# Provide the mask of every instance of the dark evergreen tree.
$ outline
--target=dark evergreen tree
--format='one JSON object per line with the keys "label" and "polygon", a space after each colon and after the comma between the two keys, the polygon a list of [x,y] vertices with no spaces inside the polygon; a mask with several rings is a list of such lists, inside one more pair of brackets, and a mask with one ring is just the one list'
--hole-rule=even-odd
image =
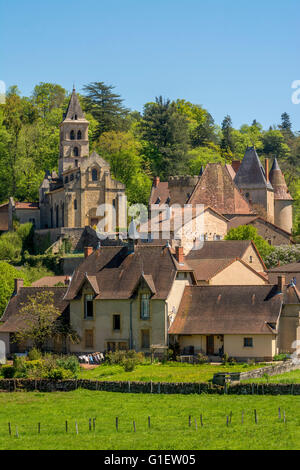
{"label": "dark evergreen tree", "polygon": [[128,111],[123,105],[123,99],[121,99],[120,95],[113,92],[114,87],[110,85],[106,85],[102,82],[93,82],[83,87],[85,94],[83,101],[85,111],[90,112],[94,118],[98,123],[98,127],[94,135],[95,140],[98,139],[101,134],[105,132],[126,130],[127,126],[126,118]]}
{"label": "dark evergreen tree", "polygon": [[152,172],[162,178],[166,178],[172,175],[183,173],[185,171],[187,160],[187,155],[189,144],[189,129],[187,119],[177,111],[176,105],[168,100],[164,100],[161,96],[156,98],[155,103],[149,103],[145,105],[143,119],[141,126],[143,138],[148,142],[145,151],[151,163]]}
{"label": "dark evergreen tree", "polygon": [[209,143],[217,143],[217,137],[215,131],[215,123],[213,118],[210,113],[207,113],[206,119],[204,123],[199,124],[196,128],[191,131],[191,141],[192,147],[205,146]]}
{"label": "dark evergreen tree", "polygon": [[226,159],[231,159],[233,155],[234,149],[234,141],[232,133],[233,130],[231,117],[228,114],[224,119],[222,123],[222,132],[221,149],[222,153]]}

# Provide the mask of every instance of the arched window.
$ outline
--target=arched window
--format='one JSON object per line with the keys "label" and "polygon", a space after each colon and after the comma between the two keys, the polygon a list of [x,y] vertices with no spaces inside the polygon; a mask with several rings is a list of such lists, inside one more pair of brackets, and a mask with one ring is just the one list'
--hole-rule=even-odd
{"label": "arched window", "polygon": [[74,156],[77,157],[79,156],[79,151],[78,147],[74,147],[73,152]]}
{"label": "arched window", "polygon": [[75,140],[75,134],[74,130],[71,130],[70,134],[70,138],[71,140]]}
{"label": "arched window", "polygon": [[77,140],[81,140],[82,138],[82,133],[80,129],[77,134]]}
{"label": "arched window", "polygon": [[77,120],[78,119],[77,114],[75,114],[74,119]]}
{"label": "arched window", "polygon": [[96,168],[93,168],[92,171],[92,181],[97,181],[98,179],[98,172]]}

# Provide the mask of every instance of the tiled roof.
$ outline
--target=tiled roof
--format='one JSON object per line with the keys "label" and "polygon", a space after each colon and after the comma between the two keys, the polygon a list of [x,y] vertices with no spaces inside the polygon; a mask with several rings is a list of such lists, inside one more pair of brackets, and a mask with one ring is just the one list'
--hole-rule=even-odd
{"label": "tiled roof", "polygon": [[32,287],[54,287],[56,284],[61,283],[65,284],[66,277],[68,278],[68,276],[67,276],[63,275],[65,276],[46,276],[32,283]]}
{"label": "tiled roof", "polygon": [[274,199],[283,200],[292,200],[292,197],[289,191],[283,174],[279,166],[277,159],[275,157],[273,164],[273,165],[269,174],[271,184],[272,184],[274,191]]}
{"label": "tiled roof", "polygon": [[247,217],[243,216],[238,216],[231,219],[229,221],[227,225],[228,229],[229,230],[233,228],[236,228],[241,225],[246,225],[251,224],[256,221],[259,221],[273,229],[278,232],[280,232],[291,237],[291,233],[290,233],[278,226],[274,224],[260,216],[254,216],[256,215]]}
{"label": "tiled roof", "polygon": [[169,333],[185,335],[198,334],[271,334],[272,330],[267,323],[276,323],[280,314],[282,305],[283,295],[278,293],[277,286],[261,285],[257,286],[186,286],[178,312],[170,328]]}
{"label": "tiled roof", "polygon": [[198,250],[191,250],[186,257],[187,261],[195,259],[229,259],[242,258],[244,254],[252,242],[249,240],[222,240],[220,241],[205,241],[202,248]]}
{"label": "tiled roof", "polygon": [[143,275],[151,290],[155,291],[153,299],[165,299],[168,295],[173,283],[176,273],[176,269],[170,248],[163,246],[148,244],[136,244],[133,253],[128,252],[128,247],[108,247],[104,246],[94,252],[80,264],[73,276],[66,296],[66,300],[70,300],[76,297],[80,290],[86,276],[93,276],[96,280],[100,292],[95,299],[126,299],[132,297],[139,281]]}
{"label": "tiled roof", "polygon": [[187,203],[190,204],[203,204],[211,207],[222,214],[251,214],[252,212],[247,200],[243,197],[239,190],[235,185],[227,169],[219,163],[211,163],[207,164],[203,174],[196,185]]}
{"label": "tiled roof", "polygon": [[34,210],[38,210],[39,208],[39,203],[33,202],[15,202],[15,207],[17,210],[20,209]]}
{"label": "tiled roof", "polygon": [[162,204],[166,204],[167,201],[170,197],[170,193],[168,185],[168,182],[159,182],[156,187],[153,184],[150,197],[149,204],[157,204],[161,205]]}
{"label": "tiled roof", "polygon": [[24,321],[22,317],[18,314],[24,303],[26,303],[29,297],[34,295],[42,291],[50,291],[54,293],[54,304],[57,309],[63,314],[67,309],[69,305],[64,299],[67,289],[62,287],[22,287],[17,295],[12,296],[1,319],[1,322],[5,322],[0,326],[0,332],[14,332],[25,327]]}

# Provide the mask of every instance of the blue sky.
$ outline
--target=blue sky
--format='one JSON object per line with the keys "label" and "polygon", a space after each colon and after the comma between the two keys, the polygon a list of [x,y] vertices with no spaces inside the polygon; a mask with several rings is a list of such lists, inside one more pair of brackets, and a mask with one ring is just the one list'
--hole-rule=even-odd
{"label": "blue sky", "polygon": [[203,105],[213,116],[218,125],[226,114],[230,114],[235,128],[256,118],[266,127],[279,123],[281,114],[285,111],[290,114],[295,130],[300,130],[300,105],[291,104],[292,82],[300,79],[300,67],[299,0],[195,0],[50,0],[0,0],[0,80],[4,80],[8,86],[16,83],[24,95],[30,95],[35,85],[41,81],[56,82],[70,90],[74,81],[79,92],[82,85],[95,81],[102,81],[116,86],[116,91],[122,95],[128,107],[142,111],[143,105],[158,95],[174,99],[181,98]]}

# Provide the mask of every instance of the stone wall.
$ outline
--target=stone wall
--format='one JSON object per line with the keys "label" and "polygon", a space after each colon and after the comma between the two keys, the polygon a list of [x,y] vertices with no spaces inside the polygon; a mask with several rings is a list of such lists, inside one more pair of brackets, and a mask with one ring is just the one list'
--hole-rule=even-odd
{"label": "stone wall", "polygon": [[85,380],[67,380],[61,381],[25,379],[2,379],[0,382],[0,391],[12,392],[21,391],[32,391],[49,392],[62,391],[66,392],[75,390],[80,388],[95,391],[102,391],[126,393],[143,393],[166,394],[224,394],[249,395],[253,394],[260,395],[300,395],[300,383],[296,384],[276,384],[272,383],[262,384],[244,384],[240,383],[222,386],[214,385],[210,383],[175,383],[153,382],[141,382],[117,381],[113,382]]}

